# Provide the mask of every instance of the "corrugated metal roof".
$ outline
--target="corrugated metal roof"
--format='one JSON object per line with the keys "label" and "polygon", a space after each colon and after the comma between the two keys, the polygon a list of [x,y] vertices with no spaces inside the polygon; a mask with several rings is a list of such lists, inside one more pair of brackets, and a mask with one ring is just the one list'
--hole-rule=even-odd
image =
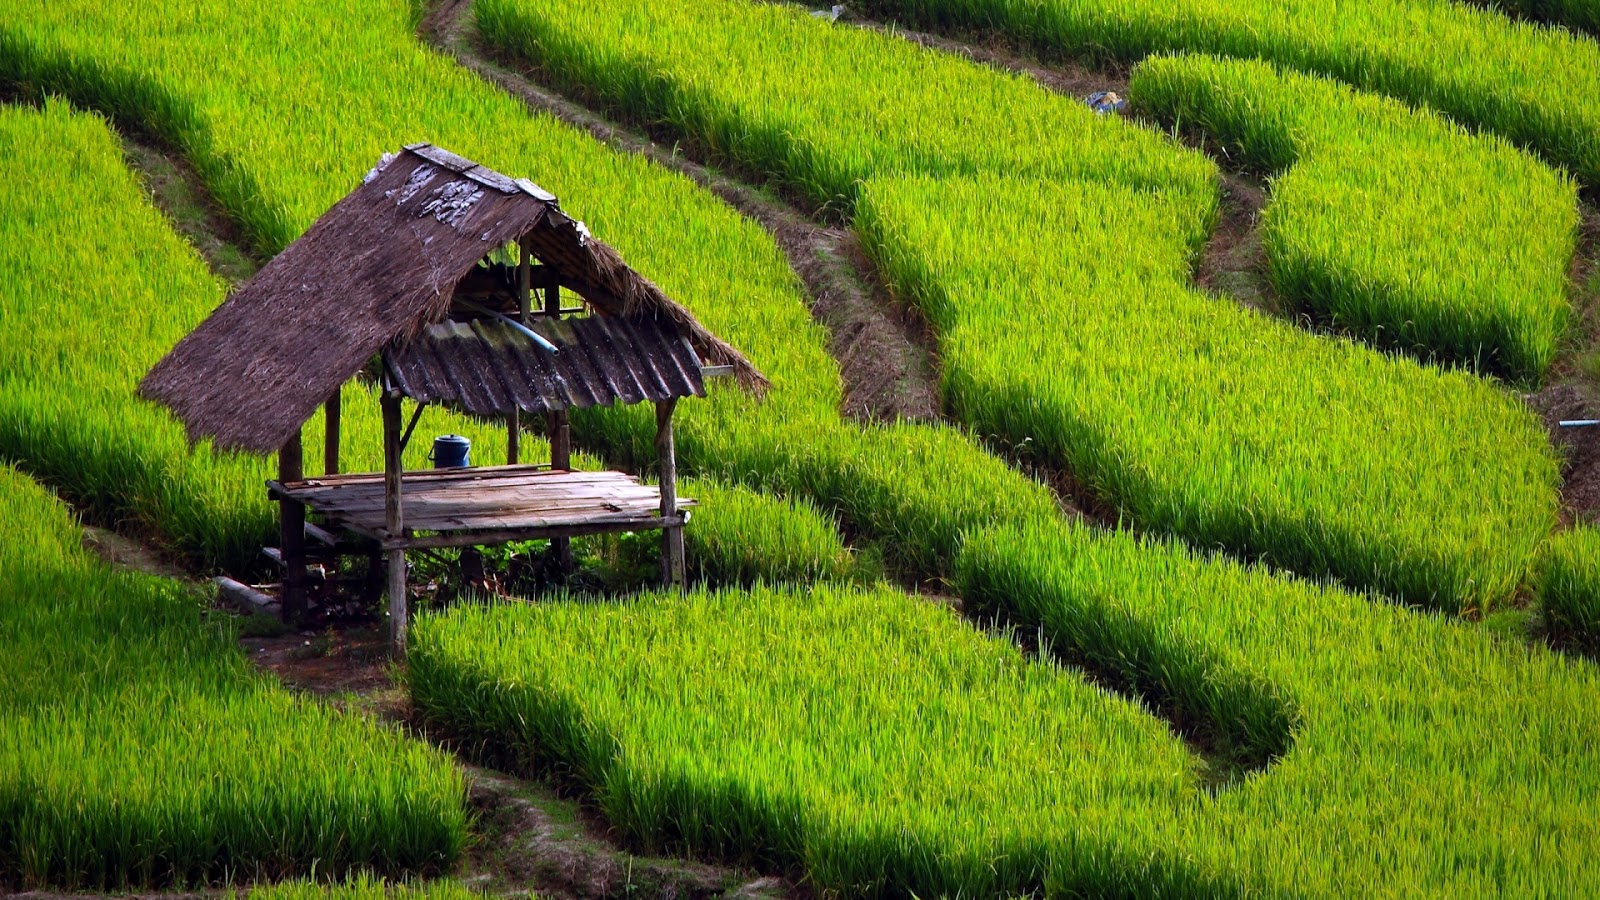
{"label": "corrugated metal roof", "polygon": [[531,412],[633,403],[705,395],[700,358],[671,323],[644,317],[617,317],[598,315],[570,318],[537,318],[528,326],[559,349],[553,354],[509,324],[493,320],[452,321],[426,326],[409,343],[384,355],[389,374],[405,395],[417,401],[444,403],[481,416],[507,415],[514,409]]}

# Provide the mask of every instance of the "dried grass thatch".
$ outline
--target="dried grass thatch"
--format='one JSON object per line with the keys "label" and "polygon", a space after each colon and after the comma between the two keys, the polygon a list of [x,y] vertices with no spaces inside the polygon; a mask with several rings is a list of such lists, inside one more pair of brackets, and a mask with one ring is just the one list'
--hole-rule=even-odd
{"label": "dried grass thatch", "polygon": [[527,239],[534,255],[600,314],[670,320],[707,365],[731,365],[741,386],[760,392],[767,380],[742,354],[703,327],[691,313],[626,264],[614,249],[588,235],[583,225],[562,213],[554,197],[527,181],[517,181],[430,145],[419,143],[385,158],[358,188],[337,203],[306,232],[239,289],[146,375],[138,393],[173,409],[194,440],[209,437],[220,446],[266,453],[281,447],[324,401],[384,347],[405,343],[425,325],[445,318],[457,283],[490,251],[517,239]]}

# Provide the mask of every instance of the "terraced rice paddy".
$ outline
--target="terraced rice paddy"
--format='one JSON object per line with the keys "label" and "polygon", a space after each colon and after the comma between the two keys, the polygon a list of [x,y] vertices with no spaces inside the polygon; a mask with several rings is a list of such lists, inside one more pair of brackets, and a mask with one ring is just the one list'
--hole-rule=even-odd
{"label": "terraced rice paddy", "polygon": [[[1495,132],[1571,170],[1585,185],[1600,185],[1600,47],[1593,38],[1509,19],[1497,13],[1446,0],[1300,0],[1271,4],[1235,0],[868,0],[859,7],[881,16],[935,29],[990,29],[1054,57],[1112,58],[1131,64],[1157,53],[1192,52],[1272,61],[1287,68],[1334,77],[1363,89],[1440,110],[1463,124]],[[1585,2],[1582,16],[1592,23],[1593,6]]]}
{"label": "terraced rice paddy", "polygon": [[[799,11],[723,0],[686,7],[622,1],[584,7],[486,0],[475,7],[487,38],[522,55],[558,81],[820,203],[845,196],[877,264],[903,296],[924,311],[939,335],[946,406],[966,425],[1059,466],[1136,524],[1275,563],[1313,577],[1334,576],[1429,607],[1482,607],[1505,601],[1524,578],[1535,547],[1554,524],[1556,472],[1544,437],[1511,398],[1480,383],[1300,332],[1185,289],[1188,261],[1216,216],[1215,174],[1194,154],[1031,85],[874,33],[833,27]],[[1540,244],[1546,297],[1525,320],[1548,346],[1564,311],[1564,267],[1572,249],[1572,197],[1556,176],[1522,160],[1530,177],[1545,175],[1557,216],[1551,248]],[[1462,288],[1456,304],[1433,317],[1439,331],[1473,332],[1480,315]],[[1407,319],[1376,287],[1351,300],[1368,322]],[[1463,411],[1463,428],[1416,416],[1416,410],[1438,406]],[[1373,282],[1356,260],[1326,267],[1351,283]],[[1088,194],[1091,215],[1039,200]],[[1020,179],[965,181],[972,170]],[[951,96],[985,97],[983,103],[950,104]]]}
{"label": "terraced rice paddy", "polygon": [[1327,80],[1277,70],[1267,64],[1193,56],[1148,59],[1138,67],[1131,86],[1132,101],[1161,121],[1193,129],[1220,143],[1234,160],[1272,177],[1272,201],[1261,224],[1272,280],[1279,296],[1304,313],[1373,344],[1535,386],[1551,362],[1569,319],[1568,274],[1576,247],[1578,216],[1576,185],[1493,136],[1473,136],[1435,114],[1414,112],[1400,103],[1362,94]]}
{"label": "terraced rice paddy", "polygon": [[[0,170],[16,185],[51,171],[53,189],[0,195],[0,454],[94,518],[158,540],[198,567],[243,566],[272,525],[260,485],[269,463],[187,445],[177,422],[131,396],[137,377],[224,296],[225,287],[144,198],[98,110],[185,157],[258,255],[277,253],[358,180],[382,151],[424,139],[536,181],[774,380],[763,401],[721,387],[680,415],[680,454],[703,506],[689,528],[692,567],[718,590],[461,605],[416,620],[405,686],[418,717],[504,768],[554,781],[586,798],[627,847],[729,861],[790,877],[825,895],[1592,895],[1600,885],[1591,799],[1600,787],[1600,684],[1588,657],[1600,568],[1590,527],[1562,528],[1559,461],[1533,415],[1496,375],[1533,388],[1573,348],[1568,275],[1578,244],[1576,182],[1595,184],[1594,41],[1436,0],[1371,0],[1371,16],[1215,2],[1109,11],[1067,1],[875,4],[942,27],[992,27],[1056,52],[1138,60],[1152,50],[1215,52],[1150,60],[1133,77],[1138,106],[1275,178],[1261,235],[1283,299],[1361,342],[1264,315],[1193,287],[1191,272],[1219,217],[1218,165],[1155,127],[1094,114],[1023,79],[790,9],[726,0],[684,5],[476,0],[485,49],[533,67],[540,78],[859,233],[875,275],[928,321],[949,424],[855,424],[840,418],[841,380],[797,278],[771,236],[695,184],[524,107],[418,42],[419,6],[397,0],[296,1],[248,11],[192,0],[130,7],[27,0],[0,14],[0,84],[45,105],[0,110]],[[78,887],[207,883],[365,870],[407,878],[446,871],[467,838],[463,780],[442,752],[252,676],[188,590],[89,561],[60,503],[8,467],[0,480],[0,882]],[[647,410],[583,414],[576,433],[593,460],[641,470],[653,459]],[[252,897],[463,895],[450,881],[397,890],[363,877],[254,886]],[[344,402],[352,465],[376,466],[375,402],[356,384]],[[1474,620],[1533,602],[1567,654]],[[499,427],[430,413],[430,427],[472,434],[481,463],[503,446]],[[1011,467],[997,451],[1064,486],[1095,518],[1075,522],[1051,488]],[[875,580],[879,564],[899,582],[953,595],[964,614]],[[1522,11],[1585,26],[1578,2]],[[1358,92],[1304,73],[1326,74],[1437,112]]]}
{"label": "terraced rice paddy", "polygon": [[115,573],[87,555],[63,506],[39,486],[8,467],[0,469],[0,518],[9,530],[0,552],[0,772],[0,880],[99,891],[131,884],[202,883],[222,878],[339,872],[357,864],[391,872],[444,870],[455,859],[467,837],[463,781],[444,755],[406,740],[394,731],[293,696],[251,670],[224,628],[203,620],[194,591],[160,579]]}

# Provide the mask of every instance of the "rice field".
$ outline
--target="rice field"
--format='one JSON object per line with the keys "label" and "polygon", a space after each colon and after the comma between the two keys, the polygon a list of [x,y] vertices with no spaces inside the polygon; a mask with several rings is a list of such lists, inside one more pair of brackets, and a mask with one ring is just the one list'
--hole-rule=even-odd
{"label": "rice field", "polygon": [[441,753],[404,738],[396,731],[292,695],[250,668],[225,626],[203,617],[198,594],[171,581],[111,571],[81,548],[78,530],[58,500],[10,467],[0,468],[0,520],[7,528],[0,555],[0,883],[100,891],[135,885],[200,885],[237,879],[340,872],[356,866],[388,873],[446,870],[466,841],[465,787],[457,768]]}
{"label": "rice field", "polygon": [[[1539,424],[1514,395],[1465,372],[1443,372],[1378,354],[1351,342],[1310,335],[1278,319],[1203,294],[1186,285],[1185,235],[1158,204],[1107,186],[992,178],[936,181],[923,178],[869,182],[857,225],[892,284],[921,303],[940,332],[946,397],[958,417],[982,433],[997,435],[1071,472],[1142,527],[1206,548],[1225,548],[1306,575],[1332,574],[1416,605],[1453,610],[1503,603],[1524,579],[1536,548],[1555,525],[1556,466]],[[1438,409],[1463,416],[1460,428],[1438,418]],[[997,302],[965,303],[980,292]]]}
{"label": "rice field", "polygon": [[[157,8],[103,20],[91,38],[82,27],[107,13],[87,5],[33,4],[0,24],[0,65],[9,79],[136,122],[184,149],[223,205],[263,253],[277,251],[360,178],[378,154],[427,133],[437,142],[501,170],[532,173],[634,265],[687,304],[707,326],[739,347],[772,379],[775,388],[759,404],[733,390],[714,390],[710,403],[685,403],[677,424],[680,459],[687,472],[813,504],[874,542],[889,563],[916,576],[946,574],[965,530],[980,522],[1055,515],[1054,500],[953,429],[891,425],[861,429],[840,421],[840,378],[786,261],[769,236],[687,180],[610,151],[587,136],[527,110],[416,44],[408,5],[354,1],[343,7],[320,4],[284,9],[275,29],[261,29],[211,4],[197,3],[186,27],[227,39],[236,51],[215,60],[198,41],[183,56],[162,42],[171,18]],[[649,412],[634,408],[574,417],[575,438],[616,465],[642,468],[653,459]],[[29,428],[31,453],[66,463],[47,477],[69,485],[83,474],[68,466],[74,454],[101,455],[111,439],[74,444],[71,453],[45,454],[50,442],[76,442],[77,428]],[[213,516],[207,524],[237,536],[239,549],[258,544],[266,513],[264,497],[248,529]],[[234,503],[203,504],[201,509],[246,509],[259,480],[218,473],[206,476],[245,494]],[[501,445],[491,425],[460,430],[491,451]],[[689,541],[717,527],[710,507],[698,513]],[[117,438],[145,460],[146,428]],[[314,133],[325,155],[308,162],[296,149]],[[152,337],[142,357],[153,361],[177,339]],[[213,289],[193,302],[195,321],[218,300]],[[131,389],[144,367],[131,365],[113,376]],[[347,446],[376,448],[346,425]],[[31,417],[52,402],[18,403]],[[204,453],[200,468],[225,466],[226,461]],[[320,439],[315,420],[306,430],[308,447]],[[149,97],[185,97],[181,116],[174,104]],[[753,542],[760,532],[746,528],[739,539]],[[272,110],[258,105],[260,97],[282,104]],[[133,404],[119,392],[113,410]],[[170,423],[163,426],[176,442],[180,432]],[[371,407],[359,396],[345,407]]]}
{"label": "rice field", "polygon": [[419,622],[410,662],[412,695],[429,716],[469,739],[500,750],[502,766],[559,777],[590,789],[606,819],[644,847],[785,869],[828,893],[856,896],[1188,896],[1417,894],[1468,896],[1587,895],[1600,877],[1586,848],[1592,846],[1596,682],[1592,668],[1502,642],[1476,627],[1294,582],[1161,544],[1056,526],[983,534],[962,554],[962,595],[1122,674],[1152,699],[1167,699],[1203,718],[1215,711],[1244,726],[1241,739],[1280,741],[1271,769],[1208,791],[1198,759],[1137,705],[1088,686],[1069,670],[1021,656],[1003,635],[982,635],[944,609],[888,590],[824,588],[641,598],[611,606],[568,602],[464,608]]}
{"label": "rice field", "polygon": [[[1465,126],[1496,133],[1569,170],[1586,186],[1600,185],[1600,46],[1592,36],[1510,19],[1501,13],[1448,0],[1290,0],[1271,4],[1242,0],[865,0],[858,9],[928,29],[996,31],[1041,53],[1059,58],[1114,59],[1131,65],[1152,54],[1193,52],[1270,61],[1289,69],[1329,76],[1365,90],[1436,109]],[[1593,24],[1594,5],[1583,0],[1560,8],[1585,11],[1573,18]],[[1526,11],[1528,2],[1494,5]]]}
{"label": "rice field", "polygon": [[1577,526],[1554,537],[1547,543],[1542,567],[1537,583],[1538,600],[1551,628],[1561,635],[1587,642],[1600,638],[1600,575],[1600,533],[1590,526]]}
{"label": "rice field", "polygon": [[1571,312],[1567,280],[1576,247],[1579,220],[1576,184],[1494,135],[1472,135],[1430,111],[1415,112],[1397,101],[1361,93],[1330,80],[1277,69],[1269,64],[1201,56],[1147,58],[1133,74],[1130,97],[1142,113],[1217,141],[1235,165],[1243,164],[1271,178],[1271,201],[1263,213],[1262,236],[1274,288],[1293,308],[1367,343],[1536,387],[1558,350]]}
{"label": "rice field", "polygon": [[[542,75],[859,229],[880,273],[931,321],[952,425],[856,424],[840,419],[841,379],[795,275],[770,236],[698,186],[528,110],[416,41],[418,7],[400,0],[299,0],[247,12],[196,0],[130,7],[28,0],[0,16],[0,80],[65,99],[0,114],[0,164],[16,181],[50,170],[74,190],[0,196],[0,312],[20,326],[0,336],[0,453],[97,516],[158,535],[193,558],[223,565],[252,549],[271,520],[259,486],[267,463],[187,446],[171,419],[131,398],[132,383],[226,289],[148,204],[93,110],[154,133],[187,157],[259,254],[277,252],[355,183],[381,151],[423,138],[537,182],[774,379],[764,402],[721,388],[680,415],[680,456],[704,505],[690,526],[691,562],[716,589],[607,602],[558,597],[420,615],[405,682],[421,716],[492,751],[501,767],[558,781],[585,795],[629,846],[747,863],[832,895],[1586,895],[1595,893],[1596,681],[1592,663],[1496,633],[1469,618],[1532,591],[1554,621],[1589,594],[1586,530],[1557,534],[1557,461],[1532,416],[1499,384],[1301,330],[1195,290],[1188,273],[1218,214],[1216,165],[1166,135],[1090,114],[1017,78],[771,6],[596,3],[563,20],[561,3],[479,0],[475,14],[489,40],[544,66]],[[441,871],[459,848],[462,783],[436,752],[263,685],[178,590],[85,561],[58,505],[47,544],[74,560],[59,583],[37,581],[38,560],[0,543],[0,627],[32,628],[17,670],[0,663],[0,713],[28,725],[0,731],[0,772],[33,772],[54,793],[0,788],[0,842],[32,839],[0,877],[89,888],[308,874],[304,860],[404,877]],[[1553,217],[1573,186],[1493,139],[1327,84],[1254,71],[1287,116],[1315,103],[1456,148],[1451,165],[1500,165]],[[607,464],[642,469],[653,459],[647,411],[585,413],[574,424],[581,445]],[[1118,529],[1065,521],[1050,489],[1009,467],[992,450],[1067,470],[1124,519]],[[1291,120],[1261,128],[1287,179],[1329,153]],[[1496,340],[1538,362],[1549,293],[1500,303],[1526,331]],[[74,680],[57,627],[130,649]],[[256,888],[263,897],[390,894],[367,877]],[[1519,283],[1536,283],[1571,232],[1543,215]],[[312,745],[331,775],[283,784],[288,769],[260,765]],[[875,581],[879,561],[897,578],[957,595],[969,617]],[[57,802],[8,831],[8,804],[62,796],[114,798],[104,809]],[[93,747],[93,793],[63,757]],[[323,747],[348,748],[362,769],[344,780]],[[40,516],[0,491],[0,523]],[[1468,317],[1460,302],[1432,323],[1428,342]],[[153,822],[182,852],[127,837]],[[1296,579],[1288,570],[1381,590],[1381,595]],[[478,424],[475,441],[490,461],[503,436]],[[357,804],[370,815],[340,831],[301,826],[343,820]],[[346,424],[359,466],[377,446]],[[419,885],[422,896],[460,897],[456,884]],[[61,309],[84,310],[89,326],[65,328]],[[345,413],[376,406],[354,386]],[[185,766],[245,773],[238,785]],[[115,741],[83,739],[101,721]]]}
{"label": "rice field", "polygon": [[[58,487],[94,518],[151,536],[204,569],[248,569],[277,528],[263,483],[276,474],[271,460],[189,446],[180,425],[165,412],[133,399],[134,386],[146,370],[223,299],[224,288],[149,201],[126,166],[114,136],[95,116],[71,116],[63,104],[51,103],[44,114],[17,109],[0,109],[0,174],[20,180],[54,164],[67,167],[56,183],[74,202],[35,192],[7,192],[0,202],[0,314],[8,324],[0,370],[0,454]],[[789,504],[709,480],[689,488],[713,497],[688,539],[695,569],[710,578],[746,579],[765,553],[792,557],[795,547],[820,550],[787,572],[797,574],[814,560],[829,575],[840,575],[852,565],[826,517],[803,503]],[[381,420],[375,393],[353,383],[343,390],[343,465],[371,469],[381,466]],[[435,409],[424,416],[420,426],[471,437],[479,465],[504,462],[504,428]],[[408,447],[407,466],[426,468],[427,443],[419,440]],[[305,447],[318,449],[322,444],[320,412],[306,428]],[[99,282],[73,275],[97,269],[119,287],[108,295]],[[530,435],[523,444],[534,458],[549,453],[542,440]],[[755,540],[759,521],[772,522],[767,541]],[[308,471],[320,471],[317,453],[308,450]],[[136,257],[118,251],[131,242],[142,248]],[[64,318],[62,308],[80,309],[84,314]],[[595,466],[593,458],[579,455],[578,466]],[[38,133],[46,120],[48,141]]]}
{"label": "rice field", "polygon": [[[851,187],[856,227],[886,280],[929,318],[939,338],[945,404],[961,423],[1063,468],[1138,525],[1319,577],[1332,576],[1418,604],[1449,609],[1482,608],[1506,601],[1525,579],[1535,547],[1554,526],[1556,469],[1542,432],[1511,396],[1469,376],[1442,372],[1306,333],[1187,288],[1188,269],[1216,214],[1215,172],[1199,155],[1035,86],[880,34],[830,25],[793,9],[723,0],[676,7],[625,0],[576,7],[511,0],[482,0],[475,9],[487,39],[522,55],[551,78],[705,148],[708,153],[822,202]],[[1575,214],[1570,186],[1529,160],[1522,163],[1528,178],[1544,175],[1558,219],[1529,240],[1540,294],[1512,274],[1501,294],[1532,311],[1506,315],[1534,334],[1504,342],[1508,358],[1532,343],[1547,359],[1565,310],[1565,264],[1572,251]],[[1455,303],[1422,324],[1448,353],[1450,332],[1483,335],[1480,309],[1494,304],[1461,284]],[[1416,309],[1389,309],[1382,289],[1349,300],[1370,322],[1403,319]],[[1357,260],[1329,263],[1336,277],[1371,284]],[[819,156],[839,167],[838,185],[817,192]],[[1418,413],[1431,407],[1458,410],[1461,427]],[[1446,261],[1430,262],[1423,276],[1460,270]],[[985,103],[951,104],[950,96],[983,96]],[[1304,216],[1287,216],[1293,228],[1316,229]]]}

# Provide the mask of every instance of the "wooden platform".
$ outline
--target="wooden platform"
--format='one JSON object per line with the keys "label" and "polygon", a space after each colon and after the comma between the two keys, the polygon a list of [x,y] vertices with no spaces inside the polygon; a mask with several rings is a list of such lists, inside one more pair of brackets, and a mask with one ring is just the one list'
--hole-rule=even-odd
{"label": "wooden platform", "polygon": [[[541,466],[507,466],[426,470],[404,473],[402,488],[404,535],[390,535],[385,532],[384,476],[380,473],[349,474],[267,484],[270,498],[298,501],[322,516],[326,525],[375,539],[384,550],[498,544],[506,541],[564,537],[620,531],[642,531],[681,525],[687,520],[687,512],[665,519],[660,514],[660,491],[627,473],[554,470]],[[678,508],[695,505],[692,499],[676,498]]]}

